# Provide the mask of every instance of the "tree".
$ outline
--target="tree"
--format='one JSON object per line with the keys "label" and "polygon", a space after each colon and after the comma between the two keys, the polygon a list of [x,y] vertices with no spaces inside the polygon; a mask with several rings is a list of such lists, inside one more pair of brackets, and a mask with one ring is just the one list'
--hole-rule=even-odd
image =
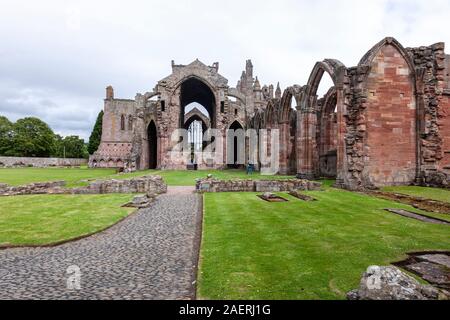
{"label": "tree", "polygon": [[0,116],[0,155],[5,156],[5,155],[9,155],[11,152],[12,147],[13,127],[13,123],[9,121],[9,119],[3,116]]}
{"label": "tree", "polygon": [[62,157],[64,148],[63,143],[63,138],[61,135],[57,134],[55,136],[54,143],[54,147],[53,145],[51,156],[54,157]]}
{"label": "tree", "polygon": [[53,132],[47,124],[38,118],[32,117],[26,117],[28,118],[19,119],[13,126],[14,133],[12,139],[12,155],[16,156],[35,157],[49,157],[54,150],[55,136]]}
{"label": "tree", "polygon": [[87,151],[85,145],[84,140],[80,138],[77,136],[67,136],[62,140],[63,148],[63,152],[62,157],[71,158],[83,158],[87,156]]}
{"label": "tree", "polygon": [[65,157],[66,158],[87,158],[89,155],[87,151],[87,146],[83,139],[79,138],[79,136],[67,136],[63,138],[57,134],[55,137],[55,142],[53,150],[52,156],[61,158]]}
{"label": "tree", "polygon": [[103,109],[98,115],[97,119],[92,132],[89,139],[88,150],[89,154],[93,154],[98,148],[100,144],[102,132],[102,131]]}

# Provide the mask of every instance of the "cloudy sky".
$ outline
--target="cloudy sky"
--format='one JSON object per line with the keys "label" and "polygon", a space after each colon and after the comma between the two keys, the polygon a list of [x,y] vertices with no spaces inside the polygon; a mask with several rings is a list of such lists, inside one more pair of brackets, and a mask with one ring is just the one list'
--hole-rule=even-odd
{"label": "cloudy sky", "polygon": [[442,41],[450,44],[450,30],[449,26],[450,0],[364,0],[327,0],[227,1],[203,0],[97,1],[1,0],[0,21],[0,113],[14,121],[24,116],[37,116],[48,122],[55,132],[65,135],[75,134],[88,138],[97,114],[103,106],[104,88],[110,84],[114,86],[116,97],[133,99],[137,92],[150,91],[158,80],[170,74],[172,58],[177,63],[186,64],[197,58],[207,64],[219,61],[221,74],[228,78],[230,85],[235,86],[247,59],[252,58],[255,73],[263,84],[280,82],[282,88],[294,84],[305,84],[315,61],[336,57],[348,66],[354,66],[372,46],[386,36],[394,36],[405,46],[428,45]]}

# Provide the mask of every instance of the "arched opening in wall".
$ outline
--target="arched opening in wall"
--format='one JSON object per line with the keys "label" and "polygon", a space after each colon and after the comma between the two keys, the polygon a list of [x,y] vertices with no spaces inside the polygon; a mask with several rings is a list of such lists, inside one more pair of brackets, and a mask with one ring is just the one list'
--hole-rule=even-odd
{"label": "arched opening in wall", "polygon": [[289,135],[289,159],[288,165],[289,171],[288,173],[296,174],[296,147],[297,143],[296,141],[297,119],[297,112],[293,110],[290,111],[289,122],[290,124]]}
{"label": "arched opening in wall", "polygon": [[158,144],[157,135],[157,130],[154,121],[151,121],[147,128],[148,142],[148,150],[149,152],[148,157],[149,165],[149,169],[156,169],[158,164],[157,157]]}
{"label": "arched opening in wall", "polygon": [[[180,113],[180,128],[185,127],[185,116],[193,109],[189,109],[186,107],[192,108],[196,108],[209,118],[209,128],[216,128],[216,100],[213,92],[209,86],[205,82],[193,77],[186,80],[181,84],[180,101],[181,108]],[[197,103],[195,107],[191,106],[192,103]]]}
{"label": "arched opening in wall", "polygon": [[334,86],[334,83],[329,73],[328,72],[324,72],[321,79],[316,93],[318,97],[324,97],[330,89],[330,88]]}
{"label": "arched opening in wall", "polygon": [[198,154],[204,150],[207,145],[207,143],[203,140],[204,134],[211,126],[211,122],[210,115],[207,109],[196,101],[187,105],[184,109],[184,124],[183,128],[188,131],[188,140],[190,155],[188,162],[187,168],[196,170],[198,163]]}
{"label": "arched opening in wall", "polygon": [[336,61],[332,64],[326,61],[316,63],[308,82],[305,100],[306,106],[312,112],[307,116],[301,118],[300,129],[306,128],[304,137],[305,145],[299,150],[298,155],[300,169],[300,173],[308,177],[324,177],[337,178],[342,169],[342,163],[339,163],[338,158],[342,157],[342,149],[338,147],[339,143],[339,115],[335,112],[338,102],[337,98],[336,83],[337,72],[334,65],[340,63]]}
{"label": "arched opening in wall", "polygon": [[228,96],[228,99],[230,102],[237,103],[238,99],[237,98],[232,96]]}
{"label": "arched opening in wall", "polygon": [[203,138],[204,134],[209,127],[210,129],[210,119],[208,111],[201,105],[195,102],[186,106],[185,111],[184,129],[186,129],[188,133],[188,141],[190,156],[188,163],[187,168],[196,170],[199,167],[197,167],[199,159],[197,159],[199,153],[202,152],[207,145]]}
{"label": "arched opening in wall", "polygon": [[297,108],[297,102],[294,96],[292,96],[290,105],[291,107],[291,109],[296,110]]}
{"label": "arched opening in wall", "polygon": [[245,165],[245,134],[244,130],[242,126],[238,121],[234,121],[229,128],[227,132],[227,145],[226,149],[227,155],[227,167],[236,169],[241,168]]}
{"label": "arched opening in wall", "polygon": [[317,134],[318,147],[319,165],[319,175],[322,177],[336,178],[337,174],[337,95],[334,86],[328,91],[323,98],[319,99],[318,104],[319,108]]}

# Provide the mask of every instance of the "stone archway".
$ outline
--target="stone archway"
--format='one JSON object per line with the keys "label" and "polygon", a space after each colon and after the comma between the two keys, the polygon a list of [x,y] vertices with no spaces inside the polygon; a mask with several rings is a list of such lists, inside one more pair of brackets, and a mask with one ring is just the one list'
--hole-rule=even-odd
{"label": "stone archway", "polygon": [[149,169],[156,169],[158,166],[158,144],[157,129],[155,124],[152,120],[147,127],[148,147],[148,165]]}
{"label": "stone archway", "polygon": [[229,127],[227,134],[227,167],[230,168],[235,168],[235,169],[243,167],[245,163],[245,133],[243,127],[239,121],[235,120]]}
{"label": "stone archway", "polygon": [[196,102],[203,106],[206,109],[209,116],[211,129],[216,127],[216,99],[213,90],[203,81],[196,77],[190,77],[182,82],[180,88],[180,128],[184,127],[185,121],[185,108],[190,104]]}
{"label": "stone archway", "polygon": [[337,60],[333,59],[327,59],[321,62],[317,62],[312,71],[307,84],[301,94],[298,116],[297,137],[299,146],[297,150],[297,176],[303,178],[314,179],[320,174],[319,163],[318,144],[317,137],[318,117],[322,110],[318,100],[317,94],[319,86],[325,73],[331,77],[333,84],[336,89],[336,137],[337,141],[336,152],[336,174],[338,183],[342,183],[345,173],[345,149],[344,142],[345,126],[344,111],[345,107],[344,84],[347,74],[347,70],[344,64]]}

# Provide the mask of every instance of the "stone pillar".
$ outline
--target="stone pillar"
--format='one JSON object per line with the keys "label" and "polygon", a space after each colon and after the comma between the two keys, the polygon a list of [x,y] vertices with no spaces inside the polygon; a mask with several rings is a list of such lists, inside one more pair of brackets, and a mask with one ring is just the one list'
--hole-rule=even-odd
{"label": "stone pillar", "polygon": [[280,142],[279,146],[280,154],[280,166],[279,173],[284,175],[288,174],[289,170],[289,162],[288,158],[289,154],[289,149],[290,131],[289,124],[288,122],[284,122],[279,124]]}
{"label": "stone pillar", "polygon": [[299,111],[297,126],[297,146],[299,147],[297,150],[297,178],[306,179],[314,179],[316,176],[315,168],[314,164],[316,139],[316,127],[317,117],[315,113],[310,111]]}
{"label": "stone pillar", "polygon": [[346,159],[345,140],[346,126],[344,115],[346,112],[345,98],[344,93],[342,88],[337,88],[337,144],[336,148],[337,153],[336,176],[336,185],[343,186],[345,182],[346,172],[347,168]]}

